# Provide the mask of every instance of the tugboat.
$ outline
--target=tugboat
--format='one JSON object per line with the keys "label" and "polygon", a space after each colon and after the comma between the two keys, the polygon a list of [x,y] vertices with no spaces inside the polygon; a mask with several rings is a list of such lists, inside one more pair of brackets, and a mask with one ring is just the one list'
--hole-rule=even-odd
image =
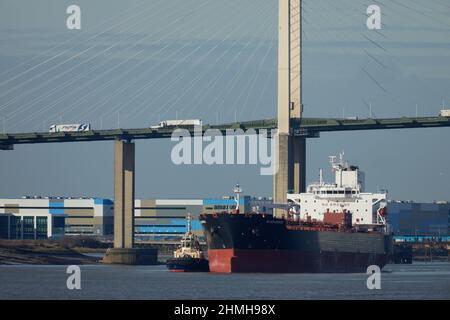
{"label": "tugboat", "polygon": [[167,260],[166,264],[168,269],[173,272],[209,272],[209,267],[208,260],[205,258],[198,239],[196,235],[191,232],[191,225],[192,217],[190,213],[187,216],[187,225],[188,229],[186,233],[182,237],[180,245],[177,250],[174,251],[174,258]]}

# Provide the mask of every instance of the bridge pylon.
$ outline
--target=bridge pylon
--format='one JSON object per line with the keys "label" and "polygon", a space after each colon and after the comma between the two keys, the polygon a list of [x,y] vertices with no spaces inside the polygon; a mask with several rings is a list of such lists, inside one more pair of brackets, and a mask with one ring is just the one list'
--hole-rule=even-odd
{"label": "bridge pylon", "polygon": [[[285,203],[288,191],[297,193],[305,191],[306,141],[304,137],[293,136],[292,121],[301,119],[303,110],[302,97],[302,0],[279,0],[279,30],[278,65],[278,100],[277,104],[278,114],[278,127],[279,139],[277,159],[278,165],[278,171],[274,174],[273,189],[273,198],[275,203]],[[275,215],[279,216],[286,211],[279,209],[275,209]]]}
{"label": "bridge pylon", "polygon": [[135,209],[134,205],[135,199],[135,143],[120,139],[115,141],[114,150],[114,248],[109,248],[106,253],[103,259],[103,263],[112,264],[143,265],[151,265],[157,263],[157,250],[150,248],[136,248],[134,241],[135,234],[134,215]]}
{"label": "bridge pylon", "polygon": [[118,140],[115,143],[114,177],[115,182],[114,185],[114,248],[134,248],[134,211],[135,189],[135,143]]}

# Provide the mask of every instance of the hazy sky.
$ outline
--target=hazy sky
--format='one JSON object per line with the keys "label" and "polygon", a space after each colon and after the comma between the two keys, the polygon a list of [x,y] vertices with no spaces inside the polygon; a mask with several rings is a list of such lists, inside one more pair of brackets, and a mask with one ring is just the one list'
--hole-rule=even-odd
{"label": "hazy sky", "polygon": [[[171,118],[200,118],[206,123],[272,118],[276,116],[277,0],[86,0],[76,1],[48,0],[1,0],[0,8],[0,126],[7,132],[41,131],[56,123],[91,123],[94,128],[143,127]],[[444,99],[450,105],[450,0],[420,0],[377,1],[349,0],[304,0],[304,63],[303,86],[306,117],[368,116],[371,104],[374,117],[414,116],[437,115]],[[319,168],[325,168],[326,178],[330,179],[328,156],[344,150],[347,158],[365,171],[367,190],[388,189],[392,199],[412,199],[418,201],[450,200],[450,128],[321,134],[322,138],[309,140],[307,146],[307,182],[317,181]],[[0,197],[14,197],[24,195],[51,195],[111,197],[113,192],[113,142],[44,145],[22,145],[0,153]],[[259,166],[174,166],[169,159],[174,143],[168,140],[137,142],[137,197],[211,197],[229,194],[237,181],[242,185],[246,194],[271,196],[272,177],[259,176]],[[382,31],[369,31],[366,26],[366,8],[375,2],[382,8]],[[81,7],[81,30],[68,30],[66,8],[74,3]]]}

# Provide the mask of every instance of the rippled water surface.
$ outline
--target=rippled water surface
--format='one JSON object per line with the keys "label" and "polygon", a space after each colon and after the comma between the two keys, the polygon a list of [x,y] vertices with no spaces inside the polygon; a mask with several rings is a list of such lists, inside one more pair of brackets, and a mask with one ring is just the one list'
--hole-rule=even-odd
{"label": "rippled water surface", "polygon": [[381,290],[368,290],[366,283],[368,275],[362,274],[223,274],[201,273],[172,273],[167,271],[164,265],[152,266],[129,266],[89,265],[81,266],[81,290],[68,290],[66,284],[67,276],[65,266],[32,266],[28,265],[0,266],[0,299],[450,299],[450,263],[435,262],[437,263],[415,263],[411,265],[387,265],[381,275]]}

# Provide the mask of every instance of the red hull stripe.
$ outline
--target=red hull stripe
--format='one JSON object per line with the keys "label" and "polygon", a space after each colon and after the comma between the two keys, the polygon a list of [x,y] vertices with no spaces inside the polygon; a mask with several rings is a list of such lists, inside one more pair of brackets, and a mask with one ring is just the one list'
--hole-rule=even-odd
{"label": "red hull stripe", "polygon": [[231,261],[234,255],[234,249],[222,249],[218,250],[210,249],[208,251],[208,256],[210,272],[224,273],[228,273],[232,272]]}
{"label": "red hull stripe", "polygon": [[319,254],[315,254],[308,252],[289,250],[260,250],[252,249],[246,250],[236,249],[209,249],[208,253],[210,272],[224,273],[239,272],[287,273],[316,272],[365,272],[368,265],[375,264],[381,267],[385,265],[384,256],[371,254],[323,252]]}

